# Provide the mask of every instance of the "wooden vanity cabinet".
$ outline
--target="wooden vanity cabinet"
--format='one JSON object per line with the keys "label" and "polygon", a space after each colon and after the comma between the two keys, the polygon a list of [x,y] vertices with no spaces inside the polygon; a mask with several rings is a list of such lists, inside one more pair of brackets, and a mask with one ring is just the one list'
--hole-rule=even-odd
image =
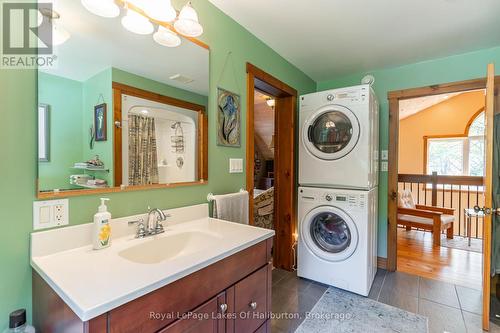
{"label": "wooden vanity cabinet", "polygon": [[[33,275],[33,323],[38,332],[113,333],[175,333],[179,332],[222,333],[237,333],[270,332],[271,290],[272,265],[270,264],[272,239],[268,239],[241,251],[154,291],[125,304],[87,322],[81,322],[71,310],[39,276],[35,271]],[[65,321],[73,326],[64,327]],[[58,317],[57,312],[65,315]],[[51,329],[57,326],[57,330]]]}

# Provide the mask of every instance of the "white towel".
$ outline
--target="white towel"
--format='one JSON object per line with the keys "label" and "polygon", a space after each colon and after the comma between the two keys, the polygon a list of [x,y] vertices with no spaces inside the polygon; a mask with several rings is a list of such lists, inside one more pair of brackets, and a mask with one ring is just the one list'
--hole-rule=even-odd
{"label": "white towel", "polygon": [[241,192],[223,195],[214,195],[214,201],[213,212],[214,218],[216,218],[228,221],[233,222],[244,224],[248,224],[248,201],[249,199],[247,191],[241,191]]}

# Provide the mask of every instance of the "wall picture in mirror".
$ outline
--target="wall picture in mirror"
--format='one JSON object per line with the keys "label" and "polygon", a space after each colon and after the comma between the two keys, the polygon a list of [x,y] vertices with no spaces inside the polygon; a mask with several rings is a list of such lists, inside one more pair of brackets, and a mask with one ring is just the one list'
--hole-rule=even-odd
{"label": "wall picture in mirror", "polygon": [[[151,35],[139,35],[125,29],[119,19],[107,19],[93,14],[83,6],[81,1],[57,1],[53,8],[60,16],[57,23],[69,33],[69,38],[56,48],[57,66],[38,70],[38,98],[40,105],[50,105],[50,116],[39,116],[39,139],[38,186],[40,198],[62,195],[79,195],[87,193],[108,192],[202,183],[207,180],[207,124],[206,111],[208,104],[209,48],[200,41],[180,37],[181,43],[176,47],[167,47]],[[162,30],[158,22],[153,20],[154,30]]]}

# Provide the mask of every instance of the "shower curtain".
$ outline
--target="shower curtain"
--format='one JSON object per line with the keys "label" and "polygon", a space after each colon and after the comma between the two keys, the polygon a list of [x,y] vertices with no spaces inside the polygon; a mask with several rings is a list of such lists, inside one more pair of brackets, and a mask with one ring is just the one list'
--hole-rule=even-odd
{"label": "shower curtain", "polygon": [[157,184],[159,180],[158,175],[157,149],[155,131],[155,120],[154,118],[137,115],[129,114],[128,120],[129,126],[129,185],[140,185]]}

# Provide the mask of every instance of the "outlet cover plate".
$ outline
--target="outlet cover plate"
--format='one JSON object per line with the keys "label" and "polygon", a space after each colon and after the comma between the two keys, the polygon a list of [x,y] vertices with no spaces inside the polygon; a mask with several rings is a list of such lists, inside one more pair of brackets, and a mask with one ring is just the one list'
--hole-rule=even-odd
{"label": "outlet cover plate", "polygon": [[62,199],[60,200],[36,201],[33,204],[33,229],[37,230],[55,227],[59,226],[68,225],[69,221],[69,199]]}

